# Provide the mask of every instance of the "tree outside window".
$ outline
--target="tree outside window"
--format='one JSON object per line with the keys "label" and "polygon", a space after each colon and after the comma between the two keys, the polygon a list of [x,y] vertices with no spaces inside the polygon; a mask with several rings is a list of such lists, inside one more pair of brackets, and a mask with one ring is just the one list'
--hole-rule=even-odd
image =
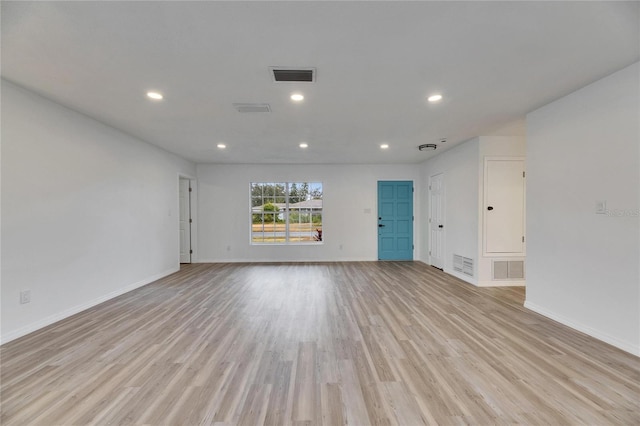
{"label": "tree outside window", "polygon": [[322,225],[323,193],[322,183],[316,182],[261,182],[251,184],[251,244],[317,244],[323,241]]}

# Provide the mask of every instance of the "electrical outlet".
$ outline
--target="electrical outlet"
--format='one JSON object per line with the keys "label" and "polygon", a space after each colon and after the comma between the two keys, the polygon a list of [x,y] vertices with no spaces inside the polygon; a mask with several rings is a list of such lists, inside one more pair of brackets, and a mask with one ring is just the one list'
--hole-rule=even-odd
{"label": "electrical outlet", "polygon": [[23,304],[30,303],[31,297],[30,290],[24,290],[20,292],[20,303]]}

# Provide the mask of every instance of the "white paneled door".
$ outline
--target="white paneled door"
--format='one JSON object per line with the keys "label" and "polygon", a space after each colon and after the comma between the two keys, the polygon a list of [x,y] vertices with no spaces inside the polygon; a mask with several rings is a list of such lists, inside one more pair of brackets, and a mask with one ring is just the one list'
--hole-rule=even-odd
{"label": "white paneled door", "polygon": [[429,218],[429,263],[436,268],[443,269],[444,263],[444,229],[443,216],[444,201],[443,178],[443,174],[438,174],[430,177],[429,188],[430,211]]}
{"label": "white paneled door", "polygon": [[185,178],[179,178],[179,218],[180,240],[180,263],[191,263],[191,225],[190,202],[190,194],[191,190],[190,185],[190,180]]}

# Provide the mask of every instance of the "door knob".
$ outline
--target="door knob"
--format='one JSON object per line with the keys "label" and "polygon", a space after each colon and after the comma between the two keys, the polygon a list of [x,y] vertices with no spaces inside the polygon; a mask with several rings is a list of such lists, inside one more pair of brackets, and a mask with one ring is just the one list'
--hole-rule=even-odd
{"label": "door knob", "polygon": [[487,209],[488,210],[490,211],[494,209],[494,207],[492,206],[488,206]]}
{"label": "door knob", "polygon": [[443,228],[443,225],[438,225],[438,228]]}
{"label": "door knob", "polygon": [[383,224],[378,224],[378,227],[385,227],[385,225]]}

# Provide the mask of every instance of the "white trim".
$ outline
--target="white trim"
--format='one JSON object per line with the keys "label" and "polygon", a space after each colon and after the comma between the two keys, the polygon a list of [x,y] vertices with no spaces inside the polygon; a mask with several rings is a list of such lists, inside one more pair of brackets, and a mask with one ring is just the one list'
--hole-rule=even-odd
{"label": "white trim", "polygon": [[[317,180],[287,180],[281,181],[267,182],[269,181],[255,182],[251,181],[249,184],[249,246],[288,246],[323,245],[326,240],[324,234],[321,241],[291,241],[290,230],[290,220],[291,206],[289,198],[291,185],[299,183],[314,184],[320,184],[322,188],[322,207],[314,210],[319,211],[324,222],[324,192],[325,186],[323,181]],[[264,185],[271,183],[277,184],[280,183],[285,185],[285,200],[283,213],[285,220],[285,242],[254,242],[252,229],[254,212],[252,204],[253,200],[252,189],[254,184]],[[312,217],[314,208],[310,208]],[[264,203],[264,196],[262,199]]]}
{"label": "white trim", "polygon": [[602,332],[589,326],[580,323],[558,314],[554,313],[527,300],[524,302],[524,307],[557,322],[595,338],[627,352],[640,357],[640,347],[628,342],[621,340],[618,338]]}
{"label": "white trim", "polygon": [[[475,286],[479,286],[478,285],[477,281],[473,278],[464,274],[459,273],[455,271],[444,268],[442,271],[447,274],[459,279],[467,283],[471,284]],[[428,263],[421,260],[414,260],[415,262],[419,262],[424,264],[427,266],[433,266]],[[438,269],[440,268],[435,268]]]}
{"label": "white trim", "polygon": [[456,271],[445,268],[443,271],[444,272],[455,277],[459,279],[475,286],[479,286],[477,280],[465,274],[460,273]]}
{"label": "white trim", "polygon": [[4,344],[50,325],[93,307],[114,298],[143,286],[165,277],[180,270],[179,266],[170,269],[142,280],[82,304],[52,315],[8,333],[0,337],[0,345]]}
{"label": "white trim", "polygon": [[515,286],[524,287],[526,286],[526,280],[484,280],[477,283],[478,287],[511,287]]}
{"label": "white trim", "polygon": [[[356,257],[346,258],[340,257],[342,258],[330,259],[322,259],[320,260],[316,258],[300,259],[289,259],[285,258],[281,259],[267,258],[262,259],[258,258],[242,259],[235,258],[229,259],[199,259],[196,263],[245,263],[249,264],[258,263],[324,263],[347,262],[387,262],[385,261],[381,261],[375,258],[365,257]],[[409,260],[405,262],[412,262]],[[417,259],[412,261],[418,261]]]}

